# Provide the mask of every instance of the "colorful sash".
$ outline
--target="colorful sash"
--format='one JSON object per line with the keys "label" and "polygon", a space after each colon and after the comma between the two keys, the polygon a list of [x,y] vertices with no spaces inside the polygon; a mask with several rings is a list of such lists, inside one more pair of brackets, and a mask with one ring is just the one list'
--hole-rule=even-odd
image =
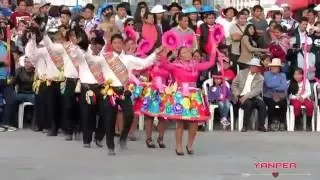
{"label": "colorful sash", "polygon": [[67,42],[63,44],[63,46],[65,49],[68,55],[71,60],[72,63],[78,72],[79,72],[79,59],[78,61],[77,56],[74,52],[73,54],[74,47],[73,49],[72,43],[68,42]]}
{"label": "colorful sash", "polygon": [[93,62],[89,62],[87,61],[88,66],[91,72],[98,83],[99,84],[101,85],[104,84],[105,81],[102,71],[100,64],[95,63]]}
{"label": "colorful sash", "polygon": [[[64,76],[64,63],[63,59],[62,54],[54,53],[50,48],[46,48],[48,49],[48,52],[54,64],[58,70],[59,71],[59,75],[58,75],[57,79],[53,79],[59,81],[63,81],[65,79]],[[50,82],[46,84],[48,84],[49,87],[51,84]]]}
{"label": "colorful sash", "polygon": [[123,86],[125,86],[127,83],[129,79],[129,76],[128,71],[126,67],[119,58],[120,57],[111,57],[111,55],[110,54],[106,54],[105,56],[104,54],[107,63],[112,71],[113,71],[117,78],[119,79]]}

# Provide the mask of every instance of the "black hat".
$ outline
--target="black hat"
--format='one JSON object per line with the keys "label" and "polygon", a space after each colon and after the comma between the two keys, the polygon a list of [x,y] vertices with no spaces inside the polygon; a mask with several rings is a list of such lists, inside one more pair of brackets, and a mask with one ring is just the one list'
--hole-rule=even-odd
{"label": "black hat", "polygon": [[228,7],[223,10],[223,13],[225,16],[228,11],[229,9],[230,11],[230,9],[234,11],[234,15],[235,17],[238,13],[237,9],[233,7]]}
{"label": "black hat", "polygon": [[182,8],[177,2],[172,2],[168,7],[169,12],[170,11],[172,7],[177,7],[181,12]]}

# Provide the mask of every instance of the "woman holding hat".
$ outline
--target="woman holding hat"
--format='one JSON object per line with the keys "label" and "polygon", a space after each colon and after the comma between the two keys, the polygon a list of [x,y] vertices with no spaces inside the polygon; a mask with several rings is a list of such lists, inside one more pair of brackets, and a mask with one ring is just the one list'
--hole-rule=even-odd
{"label": "woman holding hat", "polygon": [[157,5],[155,6],[151,9],[151,13],[154,14],[155,18],[153,19],[155,19],[155,23],[160,29],[162,34],[169,30],[170,30],[170,26],[169,21],[168,21],[164,18],[164,14],[166,11],[163,7],[162,5]]}
{"label": "woman holding hat", "polygon": [[[286,76],[285,74],[281,72],[281,70],[282,64],[280,59],[275,57],[269,65],[270,69],[271,70],[264,73],[264,85],[263,94],[264,102],[266,103],[268,112],[269,122],[273,122],[271,124],[271,130],[273,131],[277,129],[278,129],[279,125],[275,122],[275,118],[279,116],[280,127],[280,131],[284,131],[285,129],[285,125],[287,106],[287,92],[288,86]],[[277,106],[280,108],[275,108]]]}

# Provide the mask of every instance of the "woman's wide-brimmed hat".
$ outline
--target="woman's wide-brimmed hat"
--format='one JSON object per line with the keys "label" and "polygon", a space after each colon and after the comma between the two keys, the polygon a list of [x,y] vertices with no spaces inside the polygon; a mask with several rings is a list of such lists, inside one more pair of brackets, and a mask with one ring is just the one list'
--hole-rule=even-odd
{"label": "woman's wide-brimmed hat", "polygon": [[174,30],[170,30],[170,31],[165,32],[162,37],[162,44],[166,47],[171,50],[177,49],[180,44],[181,44],[179,36]]}
{"label": "woman's wide-brimmed hat", "polygon": [[255,57],[251,59],[247,64],[247,65],[252,66],[262,67],[261,66],[260,59],[259,59]]}
{"label": "woman's wide-brimmed hat", "polygon": [[223,79],[222,73],[219,71],[218,72],[214,72],[212,76],[213,79]]}
{"label": "woman's wide-brimmed hat", "polygon": [[166,12],[166,10],[162,7],[164,6],[157,4],[159,5],[154,6],[151,10],[150,12],[154,14],[157,14]]}

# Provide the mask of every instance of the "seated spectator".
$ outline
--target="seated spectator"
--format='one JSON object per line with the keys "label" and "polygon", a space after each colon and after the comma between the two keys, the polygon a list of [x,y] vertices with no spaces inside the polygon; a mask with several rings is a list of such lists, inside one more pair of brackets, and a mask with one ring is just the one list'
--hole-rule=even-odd
{"label": "seated spectator", "polygon": [[14,82],[17,87],[17,100],[19,103],[26,102],[30,102],[34,104],[35,102],[35,95],[34,95],[32,86],[33,86],[35,71],[35,69],[28,58],[26,57],[25,56],[24,63],[24,67],[19,67],[16,72],[15,79],[14,77]]}
{"label": "seated spectator", "polygon": [[312,100],[311,99],[311,87],[309,82],[307,79],[304,84],[304,74],[303,69],[299,68],[297,68],[294,72],[292,80],[290,82],[288,93],[289,94],[290,104],[293,106],[294,110],[294,114],[296,122],[296,129],[301,129],[302,125],[301,121],[301,110],[302,112],[301,106],[305,106],[306,113],[307,117],[307,130],[311,131],[311,124],[313,113],[313,109],[314,109]]}
{"label": "seated spectator", "polygon": [[[218,61],[217,65],[212,68],[212,73],[215,74],[215,73],[223,71],[223,73],[225,80],[229,82],[230,84],[235,77],[235,74],[233,68],[230,64],[230,61],[228,57],[223,55],[223,56],[218,57],[219,61]],[[223,65],[219,64],[221,63],[220,61],[224,62],[223,63]],[[222,68],[223,66],[223,70]]]}
{"label": "seated spectator", "polygon": [[225,82],[224,78],[220,72],[217,72],[213,77],[213,86],[209,88],[208,94],[208,98],[209,102],[214,104],[218,104],[220,115],[220,121],[224,128],[224,129],[228,126],[230,125],[229,115],[231,103],[230,101],[231,99],[231,92],[230,85],[226,80]]}
{"label": "seated spectator", "polygon": [[256,58],[252,58],[248,64],[249,68],[241,70],[238,73],[232,84],[233,101],[235,104],[239,103],[244,112],[243,121],[243,127],[241,131],[246,133],[250,118],[254,109],[258,109],[258,118],[259,126],[258,130],[266,132],[268,130],[264,127],[266,116],[266,106],[261,97],[261,95],[263,88],[263,83],[264,79],[260,72],[260,66],[261,68],[260,60]]}
{"label": "seated spectator", "polygon": [[262,55],[261,62],[261,63],[263,67],[261,69],[262,73],[266,72],[264,71],[269,71],[270,68],[269,65],[271,62],[271,56],[267,54],[263,56]]}
{"label": "seated spectator", "polygon": [[[275,57],[269,65],[270,69],[271,70],[264,73],[264,86],[263,95],[264,101],[266,104],[268,108],[268,117],[270,123],[271,121],[271,129],[272,131],[276,131],[278,126],[279,127],[275,120],[276,117],[279,117],[280,127],[280,131],[284,131],[285,129],[285,125],[287,106],[287,100],[286,98],[288,86],[287,83],[286,76],[285,74],[280,72],[281,70],[281,60]],[[279,109],[274,107],[279,106]]]}

